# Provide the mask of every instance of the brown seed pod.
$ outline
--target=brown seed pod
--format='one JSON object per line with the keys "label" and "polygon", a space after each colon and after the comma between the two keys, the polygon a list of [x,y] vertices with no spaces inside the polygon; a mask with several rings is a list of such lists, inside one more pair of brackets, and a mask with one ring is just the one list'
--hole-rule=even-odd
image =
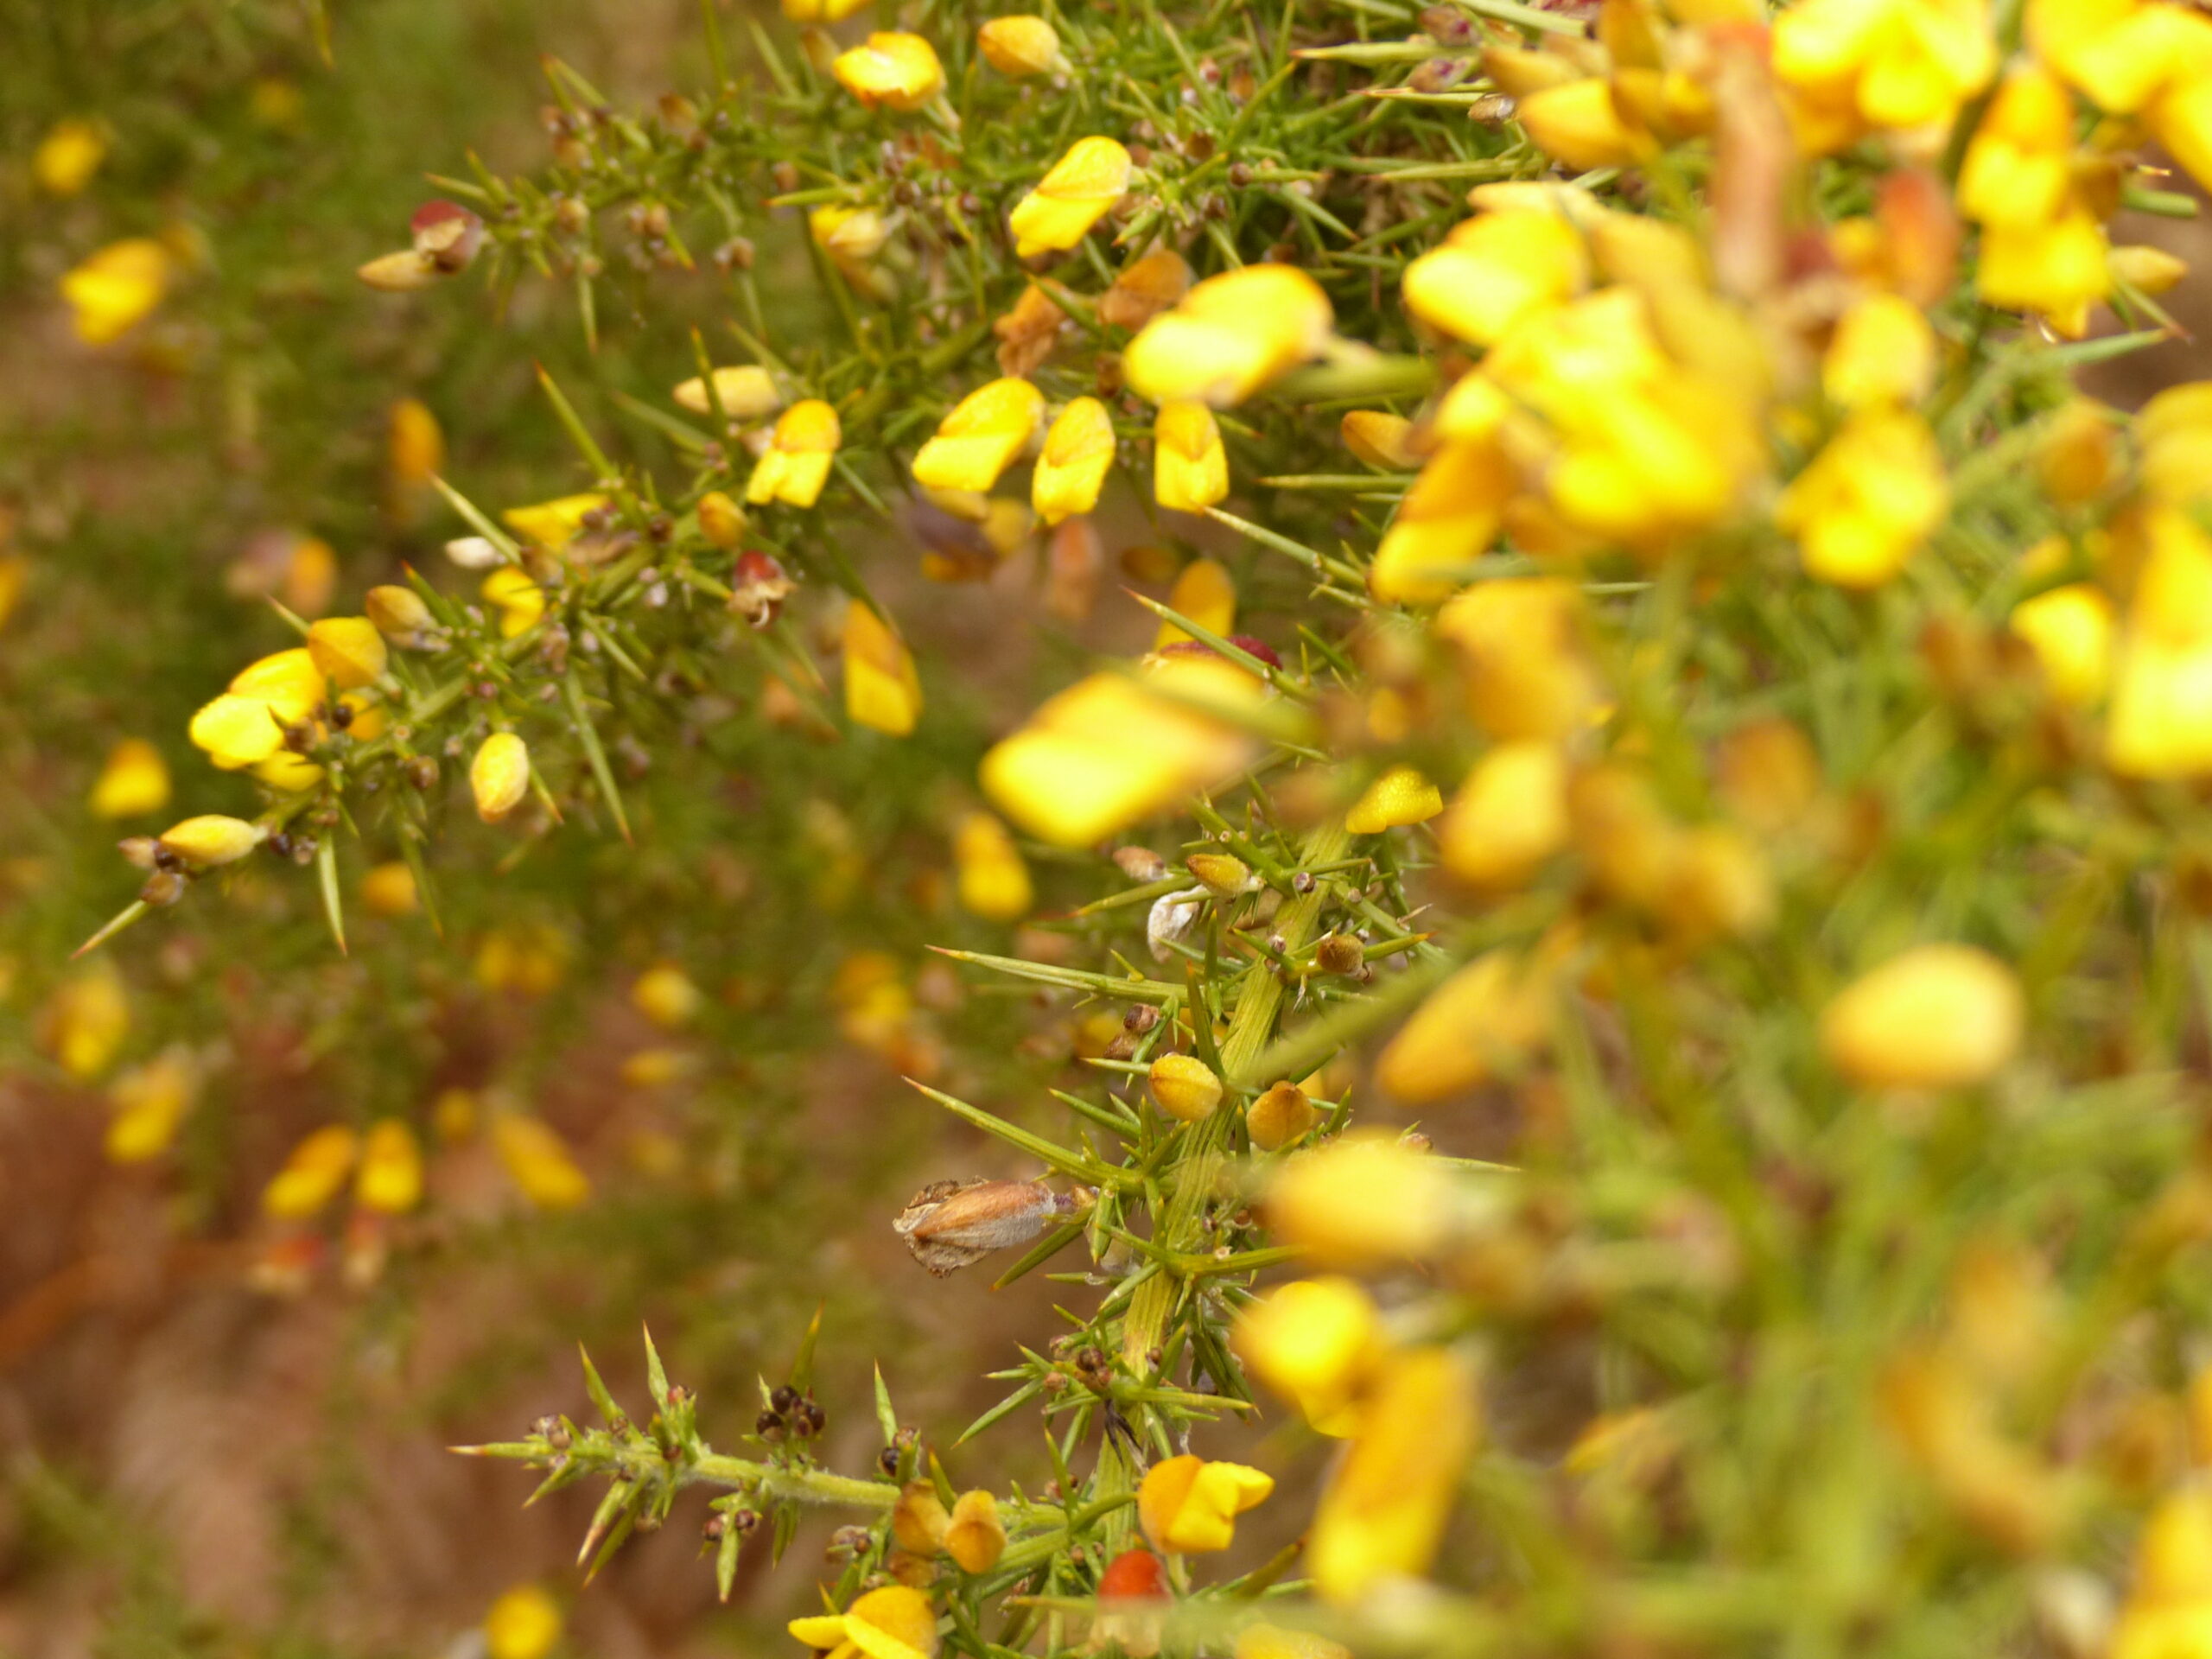
{"label": "brown seed pod", "polygon": [[976,1180],[933,1182],[918,1192],[893,1224],[914,1255],[935,1276],[944,1276],[995,1250],[1033,1242],[1058,1218],[1081,1214],[1094,1199],[1087,1188],[1067,1193],[1056,1192],[1040,1181]]}

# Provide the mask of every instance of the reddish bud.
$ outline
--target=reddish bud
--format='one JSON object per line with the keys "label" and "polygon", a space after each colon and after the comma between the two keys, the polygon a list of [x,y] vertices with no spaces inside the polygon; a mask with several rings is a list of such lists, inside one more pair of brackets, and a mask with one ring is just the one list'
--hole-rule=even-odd
{"label": "reddish bud", "polygon": [[461,270],[474,258],[485,236],[483,220],[474,213],[449,201],[436,199],[418,208],[409,222],[416,251],[434,264],[442,273],[451,274]]}
{"label": "reddish bud", "polygon": [[1147,1549],[1138,1548],[1127,1550],[1115,1559],[1101,1575],[1096,1592],[1099,1600],[1166,1600],[1171,1596],[1165,1569],[1159,1557]]}

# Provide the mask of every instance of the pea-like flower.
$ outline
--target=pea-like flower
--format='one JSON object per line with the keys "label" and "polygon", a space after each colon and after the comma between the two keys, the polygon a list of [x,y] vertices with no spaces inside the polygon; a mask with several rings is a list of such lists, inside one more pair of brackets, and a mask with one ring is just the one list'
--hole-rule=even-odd
{"label": "pea-like flower", "polygon": [[1044,411],[1043,394],[1027,380],[1007,377],[995,380],[969,394],[944,419],[914,459],[912,473],[917,482],[930,490],[987,493],[1033,439]]}
{"label": "pea-like flower", "polygon": [[1449,443],[1429,461],[1408,492],[1379,546],[1369,572],[1369,587],[1376,599],[1393,603],[1425,603],[1445,599],[1464,584],[1470,567],[1497,536],[1518,482],[1517,474],[1496,442],[1478,441]]}
{"label": "pea-like flower", "polygon": [[1214,1553],[1227,1549],[1233,1541],[1236,1517],[1262,1503],[1274,1490],[1274,1479],[1262,1471],[1233,1463],[1207,1461],[1185,1453],[1160,1462],[1147,1472],[1138,1491],[1139,1519],[1147,1538],[1160,1550],[1180,1554]]}
{"label": "pea-like flower", "polygon": [[232,863],[249,855],[265,841],[267,831],[257,824],[221,815],[204,815],[183,820],[159,836],[160,846],[191,868],[205,869]]}
{"label": "pea-like flower", "polygon": [[1031,501],[1045,524],[1054,525],[1072,516],[1094,510],[1115,458],[1116,440],[1107,408],[1096,398],[1085,397],[1073,399],[1052,423],[1033,480]]}
{"label": "pea-like flower", "polygon": [[1238,1357],[1269,1388],[1293,1402],[1309,1424],[1322,1433],[1341,1438],[1351,1433],[1358,1421],[1352,1407],[1389,1348],[1377,1312],[1367,1293],[1352,1279],[1332,1275],[1287,1283],[1241,1313],[1231,1341]]}
{"label": "pea-like flower", "polygon": [[838,55],[830,65],[833,76],[864,105],[908,112],[920,108],[943,90],[944,71],[933,48],[925,37],[905,32],[873,32],[864,43]]}
{"label": "pea-like flower", "polygon": [[[1226,567],[1212,559],[1198,559],[1188,564],[1177,575],[1167,601],[1169,607],[1195,624],[1224,639],[1235,634],[1237,599],[1233,580]],[[1154,639],[1154,650],[1159,650],[1194,638],[1177,624],[1163,620]]]}
{"label": "pea-like flower", "polygon": [[545,613],[548,602],[545,590],[518,566],[503,566],[489,574],[480,587],[480,596],[493,606],[499,614],[502,638],[515,638],[537,624]]}
{"label": "pea-like flower", "polygon": [[954,836],[954,854],[959,902],[971,913],[991,921],[1008,922],[1020,919],[1030,911],[1035,898],[1029,870],[1012,836],[1000,820],[988,812],[976,811],[963,817]]}
{"label": "pea-like flower", "polygon": [[55,122],[41,141],[32,155],[32,174],[40,188],[50,195],[64,199],[81,193],[103,163],[110,147],[105,130],[99,123],[88,119],[72,118]]}
{"label": "pea-like flower", "polygon": [[1866,126],[1909,130],[1948,124],[1962,105],[1990,84],[1999,63],[1987,0],[1804,0],[1777,15],[1773,24],[1773,65],[1778,79],[1817,104],[1845,111]]}
{"label": "pea-like flower", "polygon": [[1339,1603],[1357,1601],[1382,1583],[1422,1578],[1433,1561],[1460,1490],[1465,1463],[1480,1438],[1480,1413],[1472,1365],[1449,1349],[1421,1349],[1396,1357],[1382,1366],[1381,1379],[1363,1407],[1349,1451],[1317,1507],[1306,1550],[1306,1564],[1323,1598]]}
{"label": "pea-like flower", "polygon": [[1872,588],[1889,582],[1943,521],[1949,509],[1949,490],[1936,440],[1923,418],[1907,411],[1878,410],[1854,415],[1785,491],[1776,508],[1776,524],[1798,540],[1806,572],[1816,579],[1851,588]]}
{"label": "pea-like flower", "polygon": [[526,541],[550,551],[558,551],[580,533],[588,516],[609,507],[611,499],[601,493],[588,492],[575,493],[541,503],[506,509],[500,514],[504,522]]}
{"label": "pea-like flower", "polygon": [[111,749],[89,794],[88,807],[95,816],[105,819],[121,819],[159,810],[168,803],[171,792],[170,774],[160,751],[146,740],[132,738],[119,741]]}
{"label": "pea-like flower", "polygon": [[934,1659],[940,1647],[937,1617],[926,1596],[913,1588],[894,1585],[868,1592],[855,1599],[845,1612],[803,1618],[789,1621],[788,1632],[804,1645],[835,1659]]}
{"label": "pea-like flower", "polygon": [[383,1214],[400,1214],[413,1209],[422,1200],[423,1170],[420,1145],[411,1128],[400,1118],[383,1117],[373,1122],[363,1138],[359,1167],[355,1178],[355,1200],[365,1210]]}
{"label": "pea-like flower", "polygon": [[221,770],[238,770],[265,761],[283,749],[287,729],[303,722],[326,695],[323,677],[307,647],[296,647],[257,660],[233,679],[226,691],[201,708],[194,716],[188,731],[191,741]]}
{"label": "pea-like flower", "polygon": [[263,1190],[261,1203],[264,1213],[279,1220],[301,1220],[315,1215],[334,1198],[353,1169],[359,1150],[359,1137],[350,1127],[334,1123],[313,1132],[294,1146],[282,1168]]}
{"label": "pea-like flower", "polygon": [[490,1125],[494,1148],[511,1179],[531,1204],[543,1210],[572,1209],[589,1196],[590,1184],[558,1133],[537,1117],[510,1112],[498,1115]]}
{"label": "pea-like flower", "polygon": [[1158,404],[1193,399],[1222,409],[1242,402],[1281,374],[1322,353],[1332,336],[1334,316],[1328,297],[1306,273],[1287,265],[1264,263],[1226,272],[1196,284],[1173,308],[1151,320],[1124,353],[1123,366],[1128,384],[1138,395]]}
{"label": "pea-like flower", "polygon": [[1229,470],[1225,449],[1211,410],[1202,402],[1185,400],[1162,404],[1154,422],[1154,494],[1160,506],[1173,511],[1198,513],[1225,499],[1229,493]]}
{"label": "pea-like flower", "polygon": [[842,442],[842,428],[834,408],[820,399],[805,399],[786,410],[776,423],[769,449],[760,458],[747,484],[747,501],[756,505],[776,501],[803,508],[814,506],[826,482],[833,458]]}
{"label": "pea-like flower", "polygon": [[311,625],[308,636],[308,649],[315,666],[325,678],[341,690],[359,689],[372,684],[385,672],[389,648],[375,624],[366,617],[326,618]]}
{"label": "pea-like flower", "polygon": [[1426,822],[1444,810],[1443,798],[1436,785],[1414,767],[1402,765],[1390,767],[1375,779],[1347,812],[1344,824],[1350,834],[1366,835]]}
{"label": "pea-like flower", "polygon": [[1045,252],[1071,250],[1126,194],[1134,163],[1128,149],[1112,138],[1092,135],[1077,141],[1014,208],[1008,222],[1016,239],[1015,256],[1026,259]]}
{"label": "pea-like flower", "polygon": [[913,731],[922,708],[922,695],[913,659],[906,645],[869,607],[856,601],[848,607],[842,639],[846,710],[853,722],[898,737]]}
{"label": "pea-like flower", "polygon": [[156,308],[172,278],[175,263],[163,244],[151,238],[135,237],[105,245],[64,275],[60,281],[60,293],[72,311],[73,327],[79,339],[88,345],[105,345],[121,337]]}

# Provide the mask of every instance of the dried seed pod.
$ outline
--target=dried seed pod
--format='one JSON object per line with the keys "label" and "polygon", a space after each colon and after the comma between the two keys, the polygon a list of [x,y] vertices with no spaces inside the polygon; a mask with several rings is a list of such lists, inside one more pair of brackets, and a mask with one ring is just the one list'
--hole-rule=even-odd
{"label": "dried seed pod", "polygon": [[1087,1188],[1058,1194],[1040,1181],[934,1182],[917,1193],[893,1224],[916,1258],[935,1276],[944,1276],[995,1250],[1030,1243],[1060,1218],[1081,1215],[1095,1197]]}

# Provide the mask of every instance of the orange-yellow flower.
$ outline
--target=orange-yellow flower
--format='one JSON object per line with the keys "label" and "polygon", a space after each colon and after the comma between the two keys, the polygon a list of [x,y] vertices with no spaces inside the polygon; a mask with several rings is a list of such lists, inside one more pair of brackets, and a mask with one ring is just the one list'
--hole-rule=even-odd
{"label": "orange-yellow flower", "polygon": [[1916,413],[1874,410],[1854,415],[1785,491],[1776,510],[1777,524],[1798,540],[1806,572],[1815,579],[1853,588],[1872,588],[1893,579],[1909,558],[1943,522],[1949,507],[1948,486],[1934,434]]}
{"label": "orange-yellow flower", "polygon": [[1323,1598],[1340,1603],[1356,1601],[1385,1582],[1422,1578],[1433,1562],[1480,1433],[1480,1413],[1472,1365],[1449,1349],[1422,1349],[1391,1359],[1363,1408],[1348,1452],[1317,1507],[1306,1548],[1306,1565]]}
{"label": "orange-yellow flower", "polygon": [[332,1124],[311,1133],[295,1146],[283,1167],[264,1189],[261,1202],[264,1213],[281,1220],[299,1220],[314,1215],[331,1200],[353,1169],[359,1149],[359,1139],[354,1131],[345,1125]]}
{"label": "orange-yellow flower", "polygon": [[1373,1301],[1356,1281],[1332,1274],[1289,1283],[1247,1307],[1238,1317],[1231,1341],[1239,1357],[1268,1387],[1293,1402],[1310,1425],[1323,1433],[1342,1437],[1351,1433],[1357,1421],[1351,1407],[1389,1347]]}
{"label": "orange-yellow flower", "polygon": [[41,190],[61,199],[80,194],[100,167],[109,149],[105,130],[96,122],[80,118],[64,118],[50,128],[32,155],[32,173]]}
{"label": "orange-yellow flower", "polygon": [[423,1176],[421,1149],[412,1129],[398,1117],[384,1117],[373,1123],[364,1137],[355,1182],[355,1200],[365,1210],[385,1214],[399,1214],[413,1209],[421,1200]]}
{"label": "orange-yellow flower", "polygon": [[116,1059],[130,1027],[130,1002],[123,981],[112,964],[104,960],[68,976],[57,986],[42,1010],[41,1026],[41,1044],[71,1078],[86,1083],[105,1073]]}
{"label": "orange-yellow flower", "polygon": [[1126,193],[1133,165],[1128,150],[1112,138],[1093,136],[1079,139],[1014,207],[1008,221],[1016,240],[1015,257],[1026,259],[1045,252],[1072,249]]}
{"label": "orange-yellow flower", "polygon": [[778,500],[803,509],[815,505],[826,482],[833,459],[842,442],[842,428],[834,408],[820,399],[805,399],[785,410],[777,423],[768,451],[761,456],[747,484],[747,499],[753,505]]}
{"label": "orange-yellow flower", "polygon": [[834,78],[867,107],[882,106],[899,111],[912,111],[923,106],[940,92],[944,83],[942,65],[929,41],[920,35],[902,32],[873,32],[863,44],[841,54],[830,65]]}
{"label": "orange-yellow flower", "polygon": [[812,1616],[791,1620],[786,1628],[803,1645],[837,1659],[933,1659],[939,1649],[938,1621],[928,1598],[918,1590],[895,1584],[868,1592],[855,1599],[844,1613]]}
{"label": "orange-yellow flower", "polygon": [[1214,1553],[1227,1549],[1233,1541],[1236,1517],[1262,1503],[1274,1490],[1274,1479],[1261,1471],[1240,1465],[1205,1460],[1188,1453],[1158,1463],[1147,1473],[1138,1490],[1138,1510],[1141,1528],[1154,1547],[1166,1552],[1184,1554]]}

